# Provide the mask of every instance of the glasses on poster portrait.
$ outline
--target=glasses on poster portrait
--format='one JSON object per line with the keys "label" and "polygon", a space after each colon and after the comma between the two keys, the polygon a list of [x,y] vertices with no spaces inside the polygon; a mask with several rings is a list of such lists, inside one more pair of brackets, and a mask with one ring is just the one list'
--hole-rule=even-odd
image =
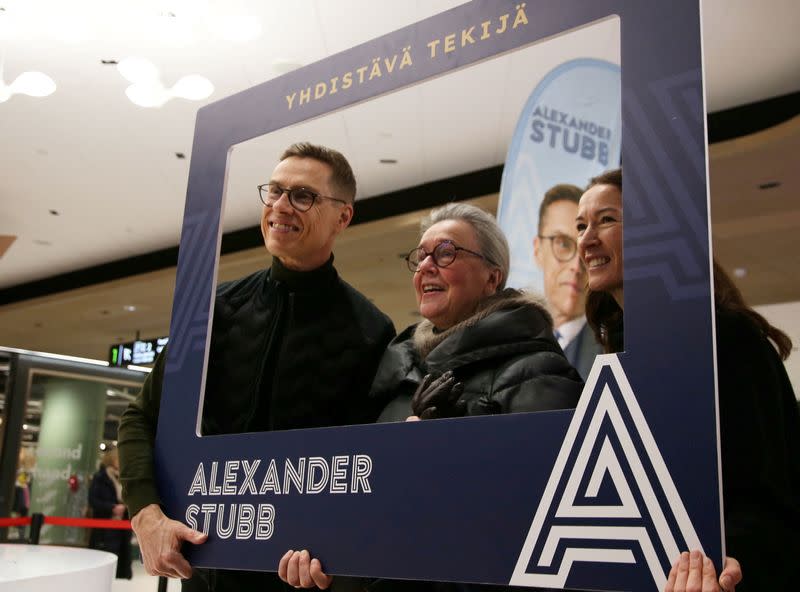
{"label": "glasses on poster portrait", "polygon": [[263,204],[268,207],[272,207],[281,197],[285,192],[288,196],[289,202],[295,210],[302,212],[308,211],[318,199],[325,199],[345,204],[349,203],[344,200],[332,197],[322,195],[309,189],[301,187],[297,188],[284,188],[275,183],[268,183],[266,184],[258,185],[259,196]]}
{"label": "glasses on poster portrait", "polygon": [[563,262],[571,261],[577,255],[577,242],[570,237],[562,234],[553,234],[555,235],[547,236],[539,235],[540,239],[551,241],[552,252],[557,260]]}
{"label": "glasses on poster portrait", "polygon": [[419,266],[428,256],[432,257],[433,263],[440,268],[444,268],[452,264],[455,260],[459,251],[462,251],[472,255],[483,259],[492,265],[497,265],[483,255],[474,251],[458,246],[451,241],[442,241],[434,247],[433,251],[429,252],[420,246],[411,250],[405,257],[409,270],[413,272],[419,271]]}

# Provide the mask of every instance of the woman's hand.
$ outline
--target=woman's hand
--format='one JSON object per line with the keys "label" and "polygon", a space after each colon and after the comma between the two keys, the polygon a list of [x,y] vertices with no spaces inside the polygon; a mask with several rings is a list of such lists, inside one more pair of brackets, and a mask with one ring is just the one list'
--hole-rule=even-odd
{"label": "woman's hand", "polygon": [[456,381],[452,371],[448,371],[434,380],[430,374],[425,376],[413,396],[411,404],[413,413],[421,419],[429,419],[464,416],[465,410],[464,404],[458,400],[463,392],[463,384]]}
{"label": "woman's hand", "polygon": [[326,575],[322,570],[320,561],[316,558],[312,559],[308,550],[298,551],[289,550],[280,560],[278,570],[278,574],[281,580],[296,588],[312,588],[316,586],[321,589],[328,589],[334,577]]}
{"label": "woman's hand", "polygon": [[739,563],[735,558],[725,557],[723,569],[718,582],[714,565],[712,561],[697,550],[690,552],[683,552],[671,569],[664,592],[717,592],[721,590],[725,592],[734,592],[736,586],[742,579],[742,571]]}

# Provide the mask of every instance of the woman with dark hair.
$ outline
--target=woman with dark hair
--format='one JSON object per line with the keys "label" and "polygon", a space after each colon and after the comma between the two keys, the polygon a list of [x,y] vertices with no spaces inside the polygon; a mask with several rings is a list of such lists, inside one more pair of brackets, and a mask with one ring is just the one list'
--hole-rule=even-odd
{"label": "woman with dark hair", "polygon": [[[714,262],[714,285],[723,490],[727,553],[740,559],[745,577],[739,591],[786,590],[794,588],[793,563],[800,554],[800,424],[795,396],[782,362],[791,352],[791,340],[745,303],[740,292],[722,268]],[[586,265],[588,275],[587,320],[606,353],[623,351],[623,314],[624,304],[622,230],[622,171],[618,169],[593,178],[580,201],[577,222],[579,255]],[[668,590],[684,590],[688,573],[688,557],[683,556],[671,572]],[[741,577],[741,572],[735,569],[729,575],[727,565],[719,580],[724,590],[729,590],[733,581],[725,581],[726,576]]]}

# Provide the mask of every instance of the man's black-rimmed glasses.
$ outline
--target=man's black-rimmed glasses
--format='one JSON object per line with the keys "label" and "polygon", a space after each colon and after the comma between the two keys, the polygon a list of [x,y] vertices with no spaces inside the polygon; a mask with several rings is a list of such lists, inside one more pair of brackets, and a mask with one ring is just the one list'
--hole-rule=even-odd
{"label": "man's black-rimmed glasses", "polygon": [[332,197],[322,195],[304,187],[294,188],[285,188],[280,186],[276,183],[267,183],[258,186],[259,195],[262,202],[265,206],[272,207],[285,192],[288,196],[289,201],[293,208],[301,212],[308,211],[314,204],[317,199],[327,199],[345,204],[349,203],[344,200]]}
{"label": "man's black-rimmed glasses", "polygon": [[553,254],[558,261],[565,262],[571,261],[577,252],[577,242],[570,237],[563,234],[553,234],[555,235],[547,236],[539,235],[539,239],[550,240],[551,242]]}

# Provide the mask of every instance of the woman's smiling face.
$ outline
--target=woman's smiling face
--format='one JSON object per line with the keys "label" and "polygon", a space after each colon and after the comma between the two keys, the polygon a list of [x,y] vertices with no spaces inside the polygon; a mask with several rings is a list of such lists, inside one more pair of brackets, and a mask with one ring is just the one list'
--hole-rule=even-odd
{"label": "woman's smiling face", "polygon": [[588,285],[591,290],[609,292],[614,296],[618,303],[622,303],[623,273],[623,225],[622,194],[617,186],[605,184],[599,184],[593,186],[584,193],[580,200],[576,222],[578,233],[578,252],[586,267],[588,276]]}
{"label": "woman's smiling face", "polygon": [[[458,250],[454,261],[446,267],[439,267],[434,264],[432,255],[425,257],[420,263],[413,279],[419,311],[422,316],[432,322],[437,329],[446,329],[468,318],[475,310],[482,299],[496,292],[500,275],[499,269],[490,267],[482,257]],[[473,228],[467,222],[460,220],[445,220],[432,225],[423,235],[418,245],[430,254],[442,241],[451,241],[454,245],[480,253]]]}

